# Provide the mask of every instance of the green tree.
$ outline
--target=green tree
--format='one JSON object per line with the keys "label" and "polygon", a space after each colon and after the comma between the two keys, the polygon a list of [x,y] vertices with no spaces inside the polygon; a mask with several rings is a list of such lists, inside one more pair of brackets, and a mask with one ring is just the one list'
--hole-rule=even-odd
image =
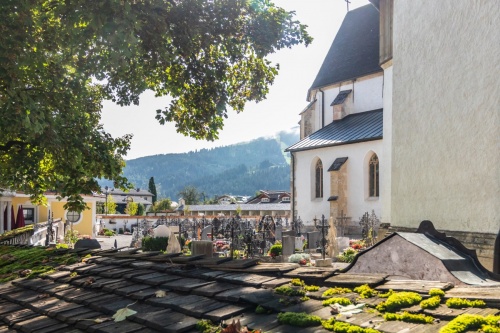
{"label": "green tree", "polygon": [[166,211],[171,209],[171,205],[172,203],[170,199],[168,198],[157,201],[152,207],[151,205],[150,211],[153,212],[159,212]]}
{"label": "green tree", "polygon": [[229,107],[237,112],[243,111],[246,102],[263,100],[279,69],[267,59],[268,55],[280,49],[302,43],[309,44],[312,40],[305,30],[305,26],[294,20],[294,13],[285,11],[266,0],[196,0],[88,1],[38,0],[24,1],[6,0],[0,2],[0,168],[0,186],[29,194],[34,203],[44,203],[43,193],[50,189],[67,198],[66,209],[76,211],[85,209],[82,195],[100,191],[97,179],[107,178],[114,181],[115,187],[128,188],[128,181],[121,175],[125,156],[130,147],[131,134],[115,139],[100,125],[102,101],[111,100],[119,105],[139,104],[139,94],[151,89],[158,96],[171,96],[171,102],[163,110],[157,110],[156,118],[160,123],[175,122],[178,132],[199,139],[217,140]]}
{"label": "green tree", "polygon": [[154,177],[150,177],[149,181],[149,185],[148,186],[149,192],[153,194],[152,203],[154,204],[156,202],[157,198],[157,193],[156,186],[154,181]]}
{"label": "green tree", "polygon": [[184,199],[186,205],[195,205],[199,203],[200,202],[201,194],[197,189],[196,187],[189,185],[183,188],[178,194],[179,197]]}
{"label": "green tree", "polygon": [[108,194],[107,199],[105,203],[105,213],[108,214],[115,214],[117,209],[117,205],[113,198],[110,194]]}
{"label": "green tree", "polygon": [[128,202],[125,209],[125,213],[132,216],[136,215],[138,208],[138,203],[134,202]]}
{"label": "green tree", "polygon": [[135,213],[139,216],[143,216],[145,212],[145,206],[141,203],[139,203],[137,209],[137,213]]}

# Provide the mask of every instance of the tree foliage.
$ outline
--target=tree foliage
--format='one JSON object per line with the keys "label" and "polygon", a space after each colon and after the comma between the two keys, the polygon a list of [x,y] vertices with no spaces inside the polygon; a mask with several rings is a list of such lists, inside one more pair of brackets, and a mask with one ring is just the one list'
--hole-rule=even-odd
{"label": "tree foliage", "polygon": [[127,180],[120,175],[124,165],[123,158],[130,146],[131,135],[113,139],[100,125],[102,101],[109,99],[120,105],[138,104],[140,94],[149,89],[159,96],[171,96],[170,104],[156,113],[159,123],[175,122],[178,132],[200,139],[216,140],[230,107],[240,113],[247,101],[259,101],[264,99],[277,73],[278,67],[265,58],[278,49],[312,41],[304,26],[294,20],[294,13],[285,11],[266,0],[151,0],[133,1],[111,0],[36,0],[28,1],[6,0],[0,3],[0,150],[0,186],[30,194],[34,202],[43,203],[43,193],[51,189],[68,200],[67,209],[78,211],[86,209],[81,195],[99,191],[98,178],[112,179],[117,187],[127,187]]}
{"label": "tree foliage", "polygon": [[150,211],[153,212],[161,212],[166,211],[171,209],[172,201],[168,198],[160,200],[159,200],[155,202],[155,204],[151,206]]}
{"label": "tree foliage", "polygon": [[109,194],[108,193],[107,198],[105,204],[105,213],[108,214],[115,214],[117,210],[117,204],[114,200],[112,196]]}
{"label": "tree foliage", "polygon": [[136,215],[136,214],[138,210],[138,203],[134,202],[128,202],[126,205],[125,209],[125,213],[132,216]]}
{"label": "tree foliage", "polygon": [[153,194],[152,203],[154,204],[156,202],[157,198],[157,193],[156,186],[154,181],[154,177],[150,177],[148,186],[149,192]]}
{"label": "tree foliage", "polygon": [[200,203],[201,198],[201,194],[196,187],[189,185],[185,187],[177,194],[180,198],[184,199],[186,205],[195,205],[199,203]]}

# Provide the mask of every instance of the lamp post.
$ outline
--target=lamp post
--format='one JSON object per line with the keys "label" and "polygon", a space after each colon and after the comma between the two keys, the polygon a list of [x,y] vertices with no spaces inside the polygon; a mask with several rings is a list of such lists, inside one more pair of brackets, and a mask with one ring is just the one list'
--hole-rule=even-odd
{"label": "lamp post", "polygon": [[109,190],[108,186],[105,186],[105,215],[107,216],[108,209],[107,204],[107,203],[108,197],[107,199],[108,193],[108,188]]}

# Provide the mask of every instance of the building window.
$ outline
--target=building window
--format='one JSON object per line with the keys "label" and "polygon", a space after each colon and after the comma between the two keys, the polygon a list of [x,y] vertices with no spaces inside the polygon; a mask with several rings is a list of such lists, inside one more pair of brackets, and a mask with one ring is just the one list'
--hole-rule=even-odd
{"label": "building window", "polygon": [[373,154],[369,162],[369,196],[372,197],[379,197],[379,162],[377,154]]}
{"label": "building window", "polygon": [[318,198],[322,198],[323,196],[323,166],[321,160],[318,160],[316,164],[315,171],[315,197]]}
{"label": "building window", "polygon": [[265,203],[269,203],[270,201],[270,199],[268,198],[262,198],[260,202]]}
{"label": "building window", "polygon": [[73,223],[79,222],[81,218],[81,213],[72,211],[68,211],[66,215],[66,218],[68,222]]}
{"label": "building window", "polygon": [[33,224],[35,220],[34,219],[34,208],[24,208],[23,206],[23,214],[24,216],[25,224]]}

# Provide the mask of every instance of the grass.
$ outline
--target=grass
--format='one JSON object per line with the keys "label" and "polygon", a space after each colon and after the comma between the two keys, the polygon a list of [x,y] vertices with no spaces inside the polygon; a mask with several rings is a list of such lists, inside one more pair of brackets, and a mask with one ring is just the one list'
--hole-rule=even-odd
{"label": "grass", "polygon": [[80,257],[75,253],[62,253],[54,248],[34,247],[29,247],[25,248],[8,246],[0,246],[0,283],[7,282],[21,277],[34,278],[44,274],[49,274],[55,271],[58,266],[65,265],[69,265],[80,261]]}

